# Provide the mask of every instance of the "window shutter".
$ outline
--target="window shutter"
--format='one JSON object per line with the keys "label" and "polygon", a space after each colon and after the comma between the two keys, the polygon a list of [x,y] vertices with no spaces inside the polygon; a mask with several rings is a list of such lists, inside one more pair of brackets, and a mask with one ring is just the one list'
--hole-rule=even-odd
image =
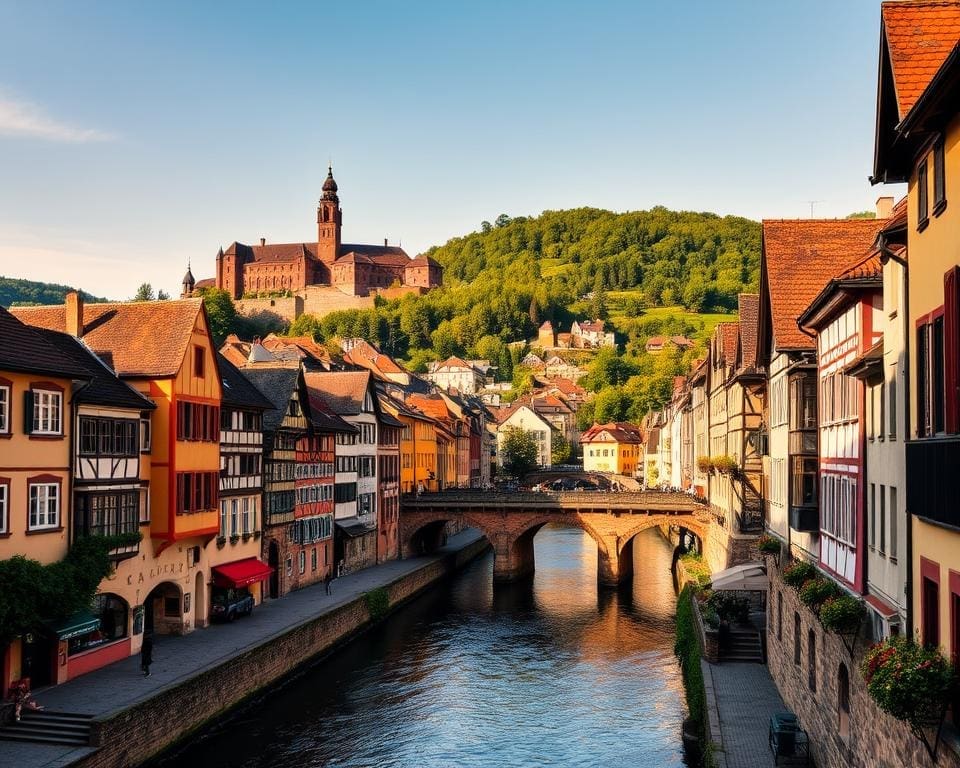
{"label": "window shutter", "polygon": [[960,267],[955,266],[944,274],[944,352],[945,424],[946,432],[954,434],[960,432]]}
{"label": "window shutter", "polygon": [[34,408],[33,399],[34,395],[32,390],[26,390],[24,393],[24,434],[31,434],[33,430],[33,414]]}

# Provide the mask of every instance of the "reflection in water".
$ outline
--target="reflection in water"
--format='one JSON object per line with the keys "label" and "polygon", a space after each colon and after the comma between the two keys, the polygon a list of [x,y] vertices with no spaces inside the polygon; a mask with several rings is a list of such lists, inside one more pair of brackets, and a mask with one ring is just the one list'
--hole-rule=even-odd
{"label": "reflection in water", "polygon": [[672,653],[674,600],[669,547],[655,531],[642,534],[634,542],[635,574],[632,588],[598,592],[596,582],[597,545],[581,530],[547,527],[535,537],[536,573],[533,583],[492,588],[492,554],[480,559],[449,584],[430,591],[379,627],[169,759],[166,765],[243,766],[329,766],[358,768],[369,766],[682,766],[679,731],[684,709],[679,671]]}

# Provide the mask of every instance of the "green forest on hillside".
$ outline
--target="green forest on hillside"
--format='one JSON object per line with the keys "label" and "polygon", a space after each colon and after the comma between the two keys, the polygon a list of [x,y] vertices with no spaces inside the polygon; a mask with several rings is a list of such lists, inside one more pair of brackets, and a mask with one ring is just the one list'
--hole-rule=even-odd
{"label": "green forest on hillside", "polygon": [[691,212],[676,212],[661,208],[619,214],[592,208],[545,212],[536,218],[500,216],[494,225],[484,222],[480,231],[451,240],[426,252],[444,267],[444,286],[422,297],[409,296],[390,302],[378,300],[375,309],[336,312],[322,318],[302,317],[290,328],[292,333],[313,333],[320,341],[339,336],[360,336],[380,345],[385,351],[420,366],[432,358],[461,354],[498,360],[502,343],[533,337],[539,324],[547,319],[566,328],[574,318],[612,317],[614,326],[626,336],[638,339],[654,334],[696,331],[698,327],[673,314],[645,318],[648,309],[679,305],[694,313],[736,311],[738,292],[757,289],[760,257],[760,224],[746,219]]}
{"label": "green forest on hillside", "polygon": [[[0,306],[7,307],[15,305],[36,305],[59,304],[63,303],[66,293],[75,289],[68,286],[0,276]],[[106,299],[81,292],[85,301],[97,303],[106,301]]]}

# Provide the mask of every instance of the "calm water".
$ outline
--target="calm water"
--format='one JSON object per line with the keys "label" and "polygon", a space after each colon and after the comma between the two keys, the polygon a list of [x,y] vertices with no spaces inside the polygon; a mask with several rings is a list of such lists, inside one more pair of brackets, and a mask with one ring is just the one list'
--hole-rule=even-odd
{"label": "calm water", "polygon": [[681,679],[672,651],[675,597],[669,568],[671,548],[652,530],[635,539],[635,578],[631,589],[598,592],[596,584],[596,544],[580,530],[546,527],[535,537],[536,575],[531,585],[492,589],[492,554],[482,557],[446,586],[438,587],[394,615],[385,626],[365,636],[235,718],[210,731],[164,765],[217,767],[262,766],[410,767],[447,766],[683,766],[679,729],[685,712]]}

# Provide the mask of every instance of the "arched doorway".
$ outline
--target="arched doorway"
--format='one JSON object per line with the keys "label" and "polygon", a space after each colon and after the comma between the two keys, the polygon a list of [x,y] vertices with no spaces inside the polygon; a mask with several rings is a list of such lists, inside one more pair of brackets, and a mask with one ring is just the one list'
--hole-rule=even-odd
{"label": "arched doorway", "polygon": [[280,595],[280,560],[279,547],[276,541],[271,540],[269,545],[268,554],[268,563],[272,570],[269,581],[269,597],[276,600]]}
{"label": "arched doorway", "polygon": [[208,623],[207,611],[206,607],[207,603],[206,586],[203,572],[199,570],[195,577],[194,600],[194,623],[196,627],[205,627]]}
{"label": "arched doorway", "polygon": [[183,621],[183,604],[181,588],[173,582],[163,582],[155,587],[148,595],[144,602],[144,631],[148,634],[182,634],[184,626]]}

